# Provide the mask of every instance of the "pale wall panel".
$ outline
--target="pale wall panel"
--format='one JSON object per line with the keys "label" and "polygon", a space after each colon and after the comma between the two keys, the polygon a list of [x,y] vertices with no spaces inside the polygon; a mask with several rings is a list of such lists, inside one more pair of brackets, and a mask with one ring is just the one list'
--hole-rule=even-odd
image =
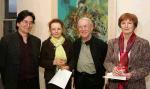
{"label": "pale wall panel", "polygon": [[117,3],[116,0],[108,0],[108,40],[116,37],[116,29],[117,23],[116,25],[117,21],[117,17],[116,19],[117,12],[116,14],[117,11],[116,10],[117,6],[116,8],[117,4],[116,6]]}

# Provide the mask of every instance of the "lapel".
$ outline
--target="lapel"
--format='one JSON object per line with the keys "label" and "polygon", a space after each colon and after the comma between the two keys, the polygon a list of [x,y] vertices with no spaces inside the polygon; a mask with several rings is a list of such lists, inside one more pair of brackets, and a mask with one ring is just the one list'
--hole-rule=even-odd
{"label": "lapel", "polygon": [[138,37],[136,37],[136,39],[130,51],[129,64],[129,65],[133,63],[135,59],[136,53],[134,52],[138,52],[138,46],[137,48],[138,41]]}
{"label": "lapel", "polygon": [[40,45],[30,33],[29,36],[30,37],[28,41],[30,42],[31,50],[32,57],[34,61],[36,60],[35,57],[38,57],[40,53],[39,50]]}
{"label": "lapel", "polygon": [[36,55],[36,49],[37,45],[35,44],[37,44],[34,40],[32,36],[29,34],[29,38],[30,37],[28,41],[32,44],[30,44],[31,48],[31,51],[32,55],[35,55],[31,57],[37,56]]}
{"label": "lapel", "polygon": [[[97,45],[93,42],[95,42],[95,38],[93,36],[90,41],[90,47],[91,55],[93,59],[94,64],[97,65],[95,64],[99,63],[97,59],[96,61],[97,57],[97,47],[98,49]],[[100,63],[101,63],[101,62],[100,61]]]}
{"label": "lapel", "polygon": [[119,38],[115,38],[115,39],[112,45],[115,47],[113,47],[114,49],[114,54],[115,52],[114,57],[117,57],[114,59],[117,65],[119,62],[119,53],[120,55],[119,46]]}
{"label": "lapel", "polygon": [[[99,50],[98,48],[100,47],[97,47],[98,45],[95,43],[96,42],[96,39],[94,37],[91,38],[91,40],[90,40],[90,51],[91,51],[91,55],[93,59],[93,61],[95,66],[96,71],[98,72],[98,71],[100,71],[98,66],[101,65],[101,64],[98,63],[103,63],[101,62],[102,59],[99,59],[100,57],[97,56],[101,54],[98,53],[99,51],[97,51],[97,49]],[[102,65],[103,65],[103,64]]]}
{"label": "lapel", "polygon": [[79,59],[79,56],[81,48],[81,38],[77,44],[77,56],[78,54],[77,59]]}
{"label": "lapel", "polygon": [[14,56],[14,58],[13,61],[12,59],[13,63],[18,64],[20,63],[19,58],[20,58],[19,54],[20,56],[20,50],[19,37],[18,33],[16,33],[12,36],[11,40],[12,39],[10,43],[12,44],[10,44],[11,48],[12,51],[11,51]]}
{"label": "lapel", "polygon": [[81,48],[81,38],[77,39],[77,40],[74,44],[74,54],[75,60],[74,58],[75,62],[75,66],[77,66],[77,63],[78,61]]}

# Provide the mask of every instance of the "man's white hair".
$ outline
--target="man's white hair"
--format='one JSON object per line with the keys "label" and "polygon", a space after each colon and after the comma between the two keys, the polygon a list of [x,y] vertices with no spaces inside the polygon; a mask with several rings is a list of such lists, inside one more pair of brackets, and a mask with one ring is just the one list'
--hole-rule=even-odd
{"label": "man's white hair", "polygon": [[93,26],[93,23],[91,19],[87,17],[83,17],[79,19],[78,22],[79,24],[79,21],[84,20],[86,20],[90,23],[89,24]]}

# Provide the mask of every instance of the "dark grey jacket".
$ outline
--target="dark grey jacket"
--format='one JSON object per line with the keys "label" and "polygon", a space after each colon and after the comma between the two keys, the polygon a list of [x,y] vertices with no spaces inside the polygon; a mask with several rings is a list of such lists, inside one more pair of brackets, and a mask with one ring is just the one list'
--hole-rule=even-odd
{"label": "dark grey jacket", "polygon": [[[0,44],[0,68],[2,76],[3,82],[5,89],[16,89],[17,85],[19,71],[20,59],[19,61],[20,55],[19,39],[19,35],[16,31],[16,33],[11,34],[7,36],[5,36],[1,39]],[[33,63],[35,70],[37,74],[38,77],[39,72],[38,68],[39,64],[38,65],[40,50],[41,43],[40,39],[30,34],[29,34],[32,47],[32,55]]]}

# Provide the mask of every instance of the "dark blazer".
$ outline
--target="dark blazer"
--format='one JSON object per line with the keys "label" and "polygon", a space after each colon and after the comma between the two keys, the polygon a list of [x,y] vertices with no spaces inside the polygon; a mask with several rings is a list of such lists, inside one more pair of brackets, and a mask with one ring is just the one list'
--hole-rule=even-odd
{"label": "dark blazer", "polygon": [[[127,69],[129,69],[128,71],[133,74],[133,75],[129,81],[128,79],[128,84],[127,89],[146,89],[145,77],[149,74],[150,66],[150,46],[148,41],[144,39],[137,36],[137,37],[134,44],[133,45],[130,51],[128,67],[130,67]],[[114,38],[116,39],[111,39],[108,43],[108,50],[106,58],[104,64],[105,67],[108,72],[112,72],[112,71],[115,65],[116,66],[119,62],[119,47],[118,42],[119,44],[119,38]],[[109,80],[108,86],[109,84],[109,89],[117,89],[118,85],[118,81],[116,80]]]}
{"label": "dark blazer", "polygon": [[[5,89],[16,89],[17,85],[19,71],[20,59],[19,60],[20,56],[20,55],[19,38],[20,40],[19,35],[16,31],[16,33],[11,34],[7,36],[5,36],[1,39],[0,44],[0,67],[2,75],[3,82]],[[38,66],[38,62],[40,51],[40,47],[41,43],[40,39],[30,34],[29,35],[32,47],[32,56],[34,68],[37,74],[37,78],[39,73]]]}
{"label": "dark blazer", "polygon": [[[56,67],[57,66],[53,65],[53,61],[55,56],[55,47],[51,41],[50,42],[50,38],[49,38],[43,42],[42,45],[40,57],[40,66],[44,68],[45,68],[44,76],[45,80],[49,81],[55,74],[56,72]],[[73,53],[72,55],[73,50],[72,52],[73,47],[72,43],[70,43],[72,42],[66,39],[65,40],[65,41],[62,46],[63,46],[64,49],[66,53],[67,59],[67,63],[69,66],[71,70],[72,67],[71,62],[73,55],[72,57]]]}
{"label": "dark blazer", "polygon": [[[105,69],[103,65],[104,60],[107,52],[107,44],[101,40],[93,36],[88,43],[85,44],[90,45],[91,54],[95,65],[97,78],[99,78],[101,86],[100,85],[100,89],[102,89],[102,88],[104,84],[104,79],[102,77],[105,73]],[[81,46],[81,38],[77,39],[74,43],[74,65],[75,73],[73,74],[76,74],[77,70],[77,65],[80,52]]]}

